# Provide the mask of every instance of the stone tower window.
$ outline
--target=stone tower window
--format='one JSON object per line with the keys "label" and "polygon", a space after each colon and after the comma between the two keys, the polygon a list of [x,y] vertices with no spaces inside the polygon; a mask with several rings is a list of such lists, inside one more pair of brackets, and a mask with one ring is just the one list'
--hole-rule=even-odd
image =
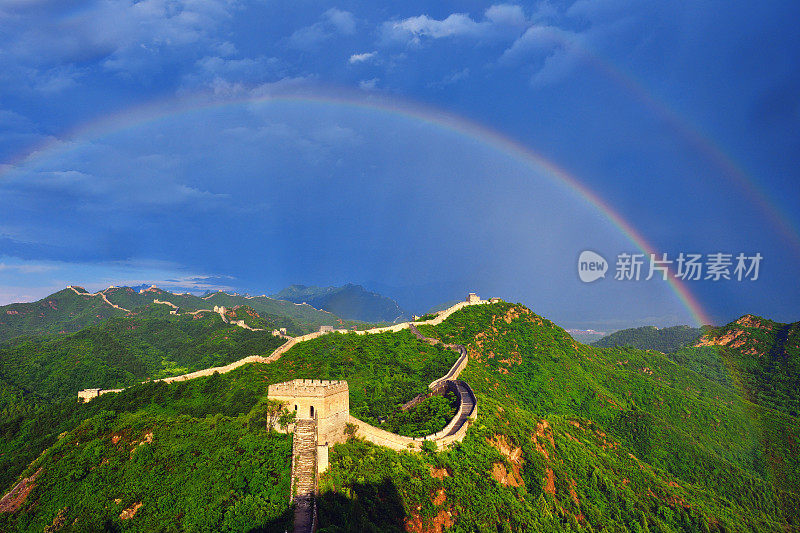
{"label": "stone tower window", "polygon": [[313,418],[314,418],[314,405],[310,406],[310,417]]}

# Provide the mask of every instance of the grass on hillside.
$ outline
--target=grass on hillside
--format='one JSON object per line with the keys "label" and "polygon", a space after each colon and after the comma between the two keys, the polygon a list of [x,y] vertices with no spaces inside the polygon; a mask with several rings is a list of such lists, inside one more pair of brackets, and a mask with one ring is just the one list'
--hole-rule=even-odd
{"label": "grass on hillside", "polygon": [[7,531],[41,531],[53,526],[68,524],[71,531],[115,531],[132,529],[138,531],[282,531],[291,524],[288,500],[291,464],[291,436],[268,431],[255,412],[259,406],[253,402],[253,388],[243,387],[238,379],[225,379],[219,375],[171,386],[160,384],[142,385],[113,398],[99,398],[96,405],[73,407],[74,422],[82,415],[94,414],[58,437],[54,445],[27,467],[22,474],[27,477],[39,471],[34,488],[17,513],[0,515],[0,529]]}

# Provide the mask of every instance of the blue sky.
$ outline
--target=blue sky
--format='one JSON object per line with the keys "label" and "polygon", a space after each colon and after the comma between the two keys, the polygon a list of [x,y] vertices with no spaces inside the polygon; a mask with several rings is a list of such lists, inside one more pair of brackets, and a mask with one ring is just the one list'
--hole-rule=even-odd
{"label": "blue sky", "polygon": [[[609,0],[513,3],[461,2],[280,2],[220,0],[69,1],[5,0],[0,9],[0,303],[36,299],[74,282],[91,288],[151,282],[167,287],[271,293],[290,283],[335,285],[353,281],[386,294],[417,313],[471,290],[524,303],[564,326],[608,330],[634,325],[693,323],[696,319],[666,281],[614,281],[615,257],[638,248],[602,211],[542,166],[531,165],[510,142],[557,166],[613,209],[660,253],[761,253],[759,280],[687,281],[686,286],[712,321],[723,323],[749,312],[784,321],[798,321],[800,254],[800,166],[800,6],[793,2],[664,2]],[[611,264],[607,278],[583,284],[577,276],[577,256],[586,249],[600,253]]]}

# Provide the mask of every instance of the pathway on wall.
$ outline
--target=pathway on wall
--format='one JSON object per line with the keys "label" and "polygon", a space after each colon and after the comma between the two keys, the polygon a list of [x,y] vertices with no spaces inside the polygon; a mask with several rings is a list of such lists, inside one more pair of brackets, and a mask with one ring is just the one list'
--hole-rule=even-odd
{"label": "pathway on wall", "polygon": [[293,446],[291,500],[295,503],[294,520],[294,533],[311,533],[314,529],[314,521],[316,510],[314,499],[316,491],[316,420],[310,420],[298,419],[295,423],[293,438]]}
{"label": "pathway on wall", "polygon": [[[449,389],[454,389],[459,399],[459,406],[457,412],[444,429],[437,433],[418,438],[407,437],[392,433],[366,423],[350,415],[348,422],[356,426],[356,435],[373,443],[391,448],[395,450],[410,450],[420,449],[422,444],[426,441],[430,441],[442,446],[447,446],[463,439],[471,421],[477,417],[477,400],[473,392],[467,383],[456,379],[468,363],[468,355],[465,347],[457,344],[442,344],[447,348],[455,350],[461,355],[445,375],[429,384],[429,392],[421,394],[402,406],[401,409],[406,410],[417,405],[434,394],[442,394]],[[423,336],[417,329],[415,324],[407,324],[408,329],[419,339],[433,345],[440,344],[440,340]],[[450,316],[454,311],[448,311],[445,316]],[[434,322],[432,320],[416,324],[423,324]],[[456,310],[464,307],[459,303]],[[441,319],[436,322],[441,324]]]}
{"label": "pathway on wall", "polygon": [[[327,334],[339,333],[374,334],[390,331],[400,331],[404,329],[410,329],[419,338],[437,342],[441,341],[422,336],[416,328],[416,325],[437,325],[456,311],[468,305],[487,304],[485,300],[473,304],[462,302],[442,311],[433,319],[417,323],[408,322],[386,327],[381,327],[358,331],[348,330],[337,330],[322,332],[316,332],[292,338],[273,351],[269,356],[261,356],[257,355],[249,356],[225,366],[211,368],[157,380],[167,382],[181,381],[209,375],[215,372],[225,373],[245,364],[253,362],[268,363],[275,361],[295,345]],[[466,349],[460,345],[451,345],[462,355],[447,375],[437,380],[455,379],[466,364]]]}
{"label": "pathway on wall", "polygon": [[434,394],[444,394],[447,382],[456,380],[468,362],[468,357],[466,348],[462,345],[456,344],[444,344],[438,339],[423,336],[414,324],[410,324],[409,331],[417,338],[432,345],[443,344],[444,347],[455,350],[460,354],[459,358],[445,375],[435,380],[429,384],[429,392],[420,394],[400,407],[405,411],[417,405]]}
{"label": "pathway on wall", "polygon": [[472,392],[464,381],[459,380],[455,381],[458,392],[460,404],[461,407],[455,418],[455,422],[443,437],[451,437],[458,434],[472,416],[476,408],[477,402]]}

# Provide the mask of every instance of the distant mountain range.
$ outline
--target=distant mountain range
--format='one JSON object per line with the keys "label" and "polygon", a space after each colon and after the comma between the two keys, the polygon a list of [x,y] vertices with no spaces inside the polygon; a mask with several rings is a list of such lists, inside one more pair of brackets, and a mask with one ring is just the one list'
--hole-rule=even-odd
{"label": "distant mountain range", "polygon": [[401,308],[395,300],[374,292],[369,291],[360,285],[352,284],[347,284],[340,287],[322,287],[299,285],[292,285],[273,295],[273,298],[299,303],[306,303],[316,308],[328,311],[344,319],[357,320],[369,322],[400,322],[410,318],[408,313]]}
{"label": "distant mountain range", "polygon": [[177,306],[182,313],[221,306],[232,308],[243,306],[251,308],[268,323],[277,327],[286,327],[293,335],[317,330],[320,326],[349,327],[356,325],[327,311],[318,309],[310,305],[262,296],[252,297],[221,292],[212,293],[202,297],[190,294],[177,294],[154,287],[149,287],[138,291],[130,287],[112,287],[92,294],[81,287],[71,286],[35,302],[10,304],[0,307],[0,341],[22,335],[57,334],[73,333],[113,317],[120,317],[153,305],[156,300]]}
{"label": "distant mountain range", "polygon": [[659,351],[663,353],[672,353],[688,345],[697,339],[704,331],[700,328],[693,328],[687,325],[682,325],[673,327],[659,328],[652,326],[647,326],[620,330],[605,336],[591,343],[595,347],[610,347],[629,346],[640,349]]}

